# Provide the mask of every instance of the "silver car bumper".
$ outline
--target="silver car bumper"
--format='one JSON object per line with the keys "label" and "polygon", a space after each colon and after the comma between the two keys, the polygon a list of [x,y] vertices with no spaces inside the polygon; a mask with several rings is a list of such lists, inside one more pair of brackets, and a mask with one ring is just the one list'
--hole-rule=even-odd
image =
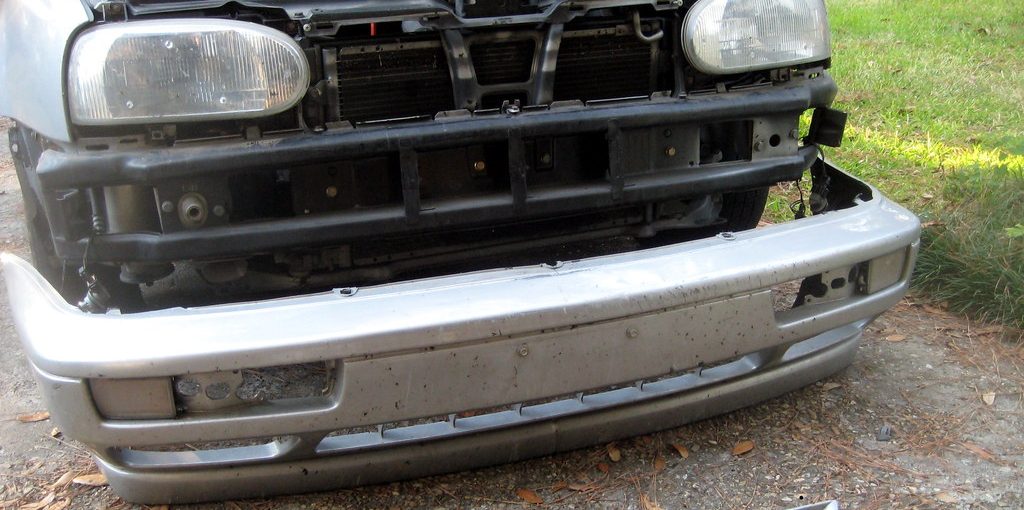
{"label": "silver car bumper", "polygon": [[[735,409],[793,390],[835,372],[851,362],[863,328],[906,293],[919,238],[918,218],[872,190],[873,198],[846,209],[770,227],[659,248],[543,266],[502,269],[268,301],[123,315],[88,315],[67,304],[28,263],[5,253],[3,263],[16,326],[55,421],[67,435],[90,446],[114,489],[127,500],[150,503],[186,502],[316,490],[395,480],[518,460],[670,427]],[[113,419],[101,412],[100,383],[114,381],[118,403],[145,408],[147,399],[167,399],[171,378],[329,360],[335,367],[330,391],[320,396],[274,399],[251,405],[179,412],[171,418]],[[776,310],[771,287],[813,275],[846,275],[852,267],[869,268],[869,278],[796,308]],[[208,446],[194,450],[183,446],[203,442]]]}

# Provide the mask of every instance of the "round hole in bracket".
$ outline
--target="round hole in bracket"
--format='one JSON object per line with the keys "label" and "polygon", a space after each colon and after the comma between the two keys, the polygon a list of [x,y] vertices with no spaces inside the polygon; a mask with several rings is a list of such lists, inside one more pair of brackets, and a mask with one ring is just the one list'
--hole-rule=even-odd
{"label": "round hole in bracket", "polygon": [[773,147],[777,147],[781,142],[781,137],[777,134],[773,134],[769,139],[769,145]]}

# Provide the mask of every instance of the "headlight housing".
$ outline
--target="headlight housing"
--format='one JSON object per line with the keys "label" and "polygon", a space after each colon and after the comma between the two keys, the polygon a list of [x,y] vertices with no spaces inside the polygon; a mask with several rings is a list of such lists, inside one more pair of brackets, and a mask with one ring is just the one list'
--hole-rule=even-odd
{"label": "headlight housing", "polygon": [[106,24],[85,31],[76,41],[71,51],[68,74],[68,101],[72,122],[83,125],[127,124],[267,116],[284,111],[298,102],[308,87],[309,75],[308,63],[299,45],[285,34],[257,24],[230,20],[154,20]]}
{"label": "headlight housing", "polygon": [[687,12],[682,29],[683,48],[692,65],[697,69],[707,74],[729,74],[780,67],[823,60],[830,57],[830,43],[829,28],[824,0],[700,0]]}

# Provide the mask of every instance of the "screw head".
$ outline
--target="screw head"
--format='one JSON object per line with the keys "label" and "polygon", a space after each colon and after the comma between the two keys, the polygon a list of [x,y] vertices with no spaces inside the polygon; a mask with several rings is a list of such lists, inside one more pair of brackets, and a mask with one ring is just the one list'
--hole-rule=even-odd
{"label": "screw head", "polygon": [[517,353],[518,351],[519,356],[523,357],[527,357],[529,353],[528,347],[524,344],[519,347]]}
{"label": "screw head", "polygon": [[799,135],[799,130],[797,129],[792,129],[789,133],[789,137],[792,139],[798,139]]}
{"label": "screw head", "polygon": [[19,146],[17,143],[13,143],[12,145],[11,143],[11,152],[15,154],[17,154],[19,151]]}
{"label": "screw head", "polygon": [[304,31],[308,32],[312,30],[312,25],[307,23],[308,24],[303,24],[302,28],[303,28]]}
{"label": "screw head", "polygon": [[634,339],[639,337],[639,332],[637,328],[631,327],[626,330],[626,334],[628,338]]}
{"label": "screw head", "polygon": [[552,159],[551,154],[547,153],[546,153],[541,156],[540,161],[542,164],[547,165],[551,163]]}
{"label": "screw head", "polygon": [[165,213],[170,213],[174,212],[175,208],[174,204],[170,201],[163,201],[161,204],[161,210]]}
{"label": "screw head", "polygon": [[764,146],[764,142],[759,140],[755,143],[753,147],[755,151],[759,152],[763,150]]}
{"label": "screw head", "polygon": [[473,169],[478,172],[482,172],[486,170],[486,162],[482,160],[477,160],[479,161],[475,161],[473,165]]}
{"label": "screw head", "polygon": [[126,108],[131,109],[135,108],[134,107],[134,105],[133,101],[130,100],[125,103]]}
{"label": "screw head", "polygon": [[225,215],[226,211],[226,209],[221,205],[215,205],[212,211],[215,216],[221,217]]}
{"label": "screw head", "polygon": [[665,149],[665,155],[669,157],[673,157],[677,155],[677,150],[674,146],[670,146]]}
{"label": "screw head", "polygon": [[325,192],[326,196],[330,198],[334,198],[338,196],[338,188],[335,186],[328,186],[325,190]]}

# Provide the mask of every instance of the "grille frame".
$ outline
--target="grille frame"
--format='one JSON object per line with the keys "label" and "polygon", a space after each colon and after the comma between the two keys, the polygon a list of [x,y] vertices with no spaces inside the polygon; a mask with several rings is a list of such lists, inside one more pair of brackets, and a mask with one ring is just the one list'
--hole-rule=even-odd
{"label": "grille frame", "polygon": [[[658,67],[660,48],[659,43],[647,44],[648,48],[636,48],[644,45],[635,36],[631,27],[624,25],[610,27],[569,30],[563,32],[553,84],[552,96],[555,101],[574,100],[589,101],[623,99],[649,96],[657,91]],[[628,43],[634,43],[633,56],[646,54],[647,58],[646,62],[625,62],[627,71],[619,74],[641,76],[642,71],[647,78],[646,90],[642,92],[638,89],[625,91],[621,88],[611,93],[592,87],[587,95],[592,97],[580,97],[580,85],[567,86],[574,90],[569,94],[563,94],[566,80],[570,77],[578,82],[586,80],[593,71],[585,73],[583,67],[599,68],[606,75],[609,69],[608,61],[617,59],[602,52],[595,57],[582,53],[572,54],[568,52],[572,44],[587,38],[602,43],[608,43],[608,36],[623,39]],[[567,59],[582,55],[576,62]],[[630,87],[638,87],[639,83],[629,83]]]}
{"label": "grille frame", "polygon": [[[332,102],[333,113],[336,119],[357,124],[427,118],[431,118],[439,112],[454,109],[454,96],[448,54],[439,38],[435,39],[370,44],[357,44],[334,47],[335,59],[327,71],[334,80],[332,93],[337,102]],[[374,72],[373,65],[374,56],[377,61],[377,69],[389,69],[388,73]],[[411,62],[413,66],[401,66]]]}
{"label": "grille frame", "polygon": [[[645,43],[636,38],[632,26],[616,20],[607,24],[575,26],[551,25],[544,29],[483,30],[470,33],[448,30],[429,35],[411,34],[393,37],[382,43],[365,39],[341,43],[323,50],[330,120],[346,122],[356,125],[415,120],[428,120],[443,112],[464,109],[472,111],[496,108],[503,100],[516,101],[522,99],[523,105],[543,105],[556,101],[577,100],[581,102],[638,99],[666,90],[666,80],[674,81],[674,69],[665,66],[665,55],[671,55],[662,42]],[[647,29],[665,20],[644,20]],[[412,66],[401,67],[405,58]],[[378,67],[371,65],[375,57]]]}

